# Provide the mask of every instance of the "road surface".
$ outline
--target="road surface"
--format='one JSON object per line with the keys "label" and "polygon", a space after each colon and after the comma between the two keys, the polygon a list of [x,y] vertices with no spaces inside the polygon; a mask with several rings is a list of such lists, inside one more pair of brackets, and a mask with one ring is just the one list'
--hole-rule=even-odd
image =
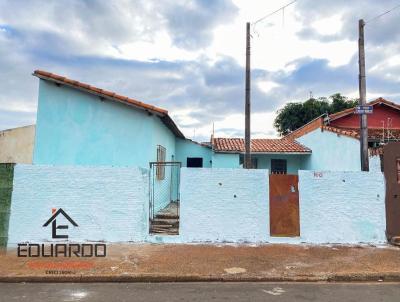
{"label": "road surface", "polygon": [[210,283],[76,283],[0,283],[0,302],[23,301],[37,302],[56,301],[94,301],[98,302],[127,301],[238,301],[278,301],[282,302],[291,301],[354,301],[359,302],[400,301],[400,283],[297,283],[219,283],[214,282]]}

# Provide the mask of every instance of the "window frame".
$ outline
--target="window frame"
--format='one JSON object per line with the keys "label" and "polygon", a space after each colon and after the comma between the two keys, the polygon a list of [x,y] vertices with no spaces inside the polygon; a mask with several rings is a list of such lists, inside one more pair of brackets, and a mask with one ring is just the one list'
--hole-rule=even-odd
{"label": "window frame", "polygon": [[161,145],[157,145],[157,159],[156,176],[157,180],[164,180],[165,178],[165,166],[166,152],[166,148]]}

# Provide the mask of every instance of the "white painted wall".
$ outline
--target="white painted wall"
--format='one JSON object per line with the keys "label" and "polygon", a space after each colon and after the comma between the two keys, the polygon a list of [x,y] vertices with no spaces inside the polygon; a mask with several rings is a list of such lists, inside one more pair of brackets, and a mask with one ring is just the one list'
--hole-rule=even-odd
{"label": "white painted wall", "polygon": [[201,241],[206,242],[259,242],[266,241],[269,236],[269,191],[268,170],[256,170],[212,168],[195,169],[181,168],[181,202],[180,241],[185,242]]}
{"label": "white painted wall", "polygon": [[0,131],[0,163],[23,163],[28,164],[32,163],[34,142],[35,136],[35,125],[31,125],[29,126],[21,127]]}
{"label": "white painted wall", "polygon": [[379,172],[327,172],[299,171],[300,213],[301,241],[311,243],[381,243],[385,242],[385,184],[383,174]]}
{"label": "white painted wall", "polygon": [[269,237],[269,187],[268,170],[261,170],[201,168],[202,169],[181,168],[181,182],[180,235],[174,236],[148,235],[148,211],[149,199],[147,170],[131,167],[83,167],[24,165],[16,165],[14,173],[14,186],[12,198],[8,245],[12,247],[21,242],[35,242],[58,241],[51,238],[51,227],[41,227],[51,215],[52,208],[63,208],[80,226],[67,231],[71,242],[97,241],[116,242],[155,242],[159,243],[228,242],[333,243],[385,243],[385,186],[383,174],[379,172],[327,172],[299,171],[299,178],[301,235],[295,238]]}
{"label": "white painted wall", "polygon": [[379,155],[369,156],[369,171],[372,172],[381,172],[381,160]]}
{"label": "white painted wall", "polygon": [[[63,208],[79,226],[69,228],[66,232],[69,236],[69,240],[75,242],[103,240],[109,242],[132,241],[143,241],[147,235],[148,229],[148,174],[146,170],[129,167],[124,168],[106,167],[77,167],[55,166],[25,165],[16,165],[14,172],[14,179],[9,230],[8,246],[13,246],[21,242],[43,242],[60,240],[51,238],[51,225],[45,228],[41,226],[51,217],[52,208]],[[57,219],[57,224],[62,224],[62,219]]]}

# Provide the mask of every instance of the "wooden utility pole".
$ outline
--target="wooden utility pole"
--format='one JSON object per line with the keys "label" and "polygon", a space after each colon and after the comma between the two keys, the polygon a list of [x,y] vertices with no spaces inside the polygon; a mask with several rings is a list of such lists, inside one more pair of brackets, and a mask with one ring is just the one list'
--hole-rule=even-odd
{"label": "wooden utility pole", "polygon": [[245,149],[244,164],[244,168],[250,169],[252,165],[251,164],[251,154],[250,147],[251,143],[250,126],[250,113],[251,109],[250,100],[250,24],[248,21],[246,24],[246,65],[245,96]]}
{"label": "wooden utility pole", "polygon": [[[359,106],[366,106],[366,87],[365,64],[365,60],[364,37],[364,29],[365,23],[363,19],[359,19],[359,39],[358,43],[359,57]],[[367,116],[364,112],[360,117],[360,143],[361,171],[369,171],[368,143],[368,135]]]}

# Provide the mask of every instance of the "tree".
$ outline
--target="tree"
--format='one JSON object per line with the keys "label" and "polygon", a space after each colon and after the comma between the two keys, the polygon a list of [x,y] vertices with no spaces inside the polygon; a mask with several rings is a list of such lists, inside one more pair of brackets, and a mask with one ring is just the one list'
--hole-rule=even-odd
{"label": "tree", "polygon": [[350,99],[338,93],[336,93],[327,98],[325,97],[321,97],[317,99],[311,98],[303,102],[292,102],[288,103],[281,109],[277,111],[277,115],[274,121],[274,126],[280,135],[286,135],[321,115],[334,113],[357,106],[358,100],[354,99]]}

